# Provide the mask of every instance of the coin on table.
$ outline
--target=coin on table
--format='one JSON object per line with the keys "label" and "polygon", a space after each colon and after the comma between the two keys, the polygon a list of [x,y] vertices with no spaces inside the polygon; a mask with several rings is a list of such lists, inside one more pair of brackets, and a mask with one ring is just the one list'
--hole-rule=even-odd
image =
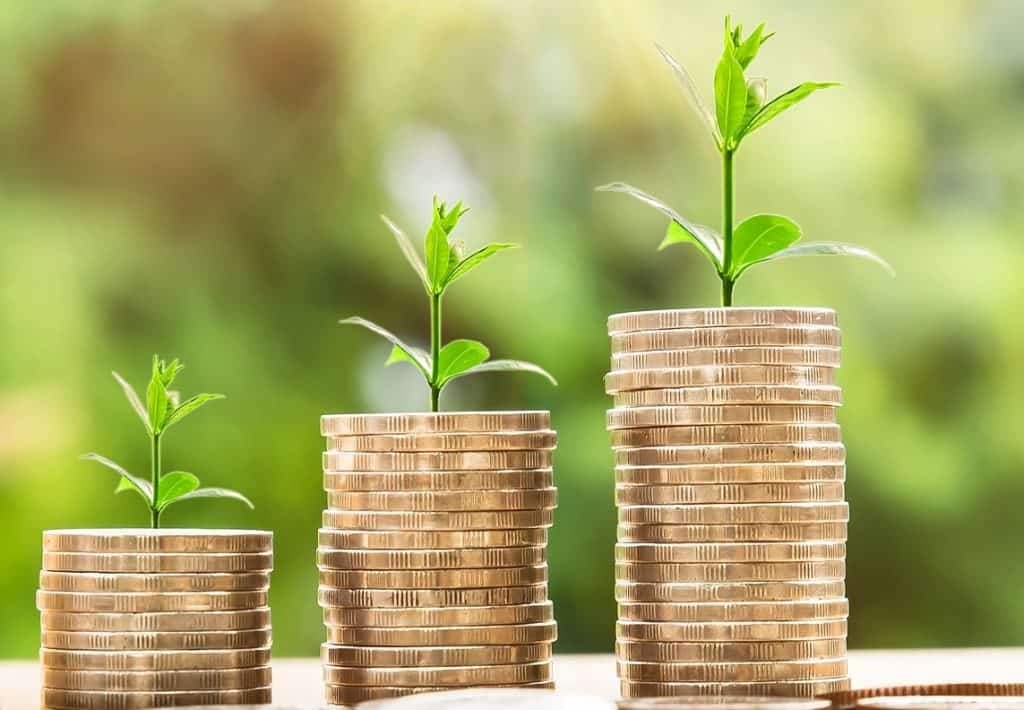
{"label": "coin on table", "polygon": [[42,705],[47,708],[60,708],[66,710],[140,710],[187,705],[248,704],[266,704],[272,701],[272,688],[268,687],[233,690],[168,692],[137,691],[112,694],[107,691],[66,690],[49,688],[42,689]]}
{"label": "coin on table", "polygon": [[638,698],[620,701],[618,710],[831,710],[832,704],[826,699],[805,699],[765,696],[740,696],[736,697],[717,695],[701,696],[696,695],[688,697],[664,697]]}
{"label": "coin on table", "polygon": [[627,602],[618,604],[619,620],[700,622],[721,621],[787,621],[838,618],[846,618],[849,613],[849,603],[845,598],[824,600],[771,602],[675,603],[643,603]]}
{"label": "coin on table", "polygon": [[474,588],[530,585],[546,582],[548,578],[548,568],[545,563],[533,566],[473,569],[422,570],[340,570],[320,569],[320,584],[324,586],[363,589],[378,589],[383,588],[412,589]]}
{"label": "coin on table", "polygon": [[729,582],[722,583],[696,582],[664,582],[634,583],[620,580],[615,587],[615,598],[619,603],[642,602],[688,603],[693,602],[758,602],[799,601],[838,598],[845,596],[845,583],[840,579],[830,580]]}
{"label": "coin on table", "polygon": [[114,653],[107,651],[78,651],[41,648],[40,657],[42,668],[70,670],[129,671],[147,671],[212,670],[234,668],[247,668],[270,665],[271,657],[270,645],[259,648],[230,650],[164,651],[125,651]]}
{"label": "coin on table", "polygon": [[416,472],[324,472],[324,488],[328,491],[388,491],[474,489],[535,489],[551,487],[553,483],[553,474],[550,468],[528,470]]}
{"label": "coin on table", "polygon": [[384,512],[407,511],[425,512],[430,511],[503,511],[554,508],[557,503],[557,488],[529,490],[440,491],[374,492],[331,491],[327,493],[329,508],[348,510],[375,510]]}
{"label": "coin on table", "polygon": [[621,562],[654,563],[735,562],[811,561],[844,559],[846,550],[845,543],[815,541],[811,542],[776,542],[754,543],[743,542],[711,543],[617,543],[615,549],[615,560]]}
{"label": "coin on table", "polygon": [[863,688],[830,694],[829,699],[835,708],[850,708],[870,698],[887,698],[897,702],[897,698],[916,696],[922,697],[953,696],[983,696],[987,697],[1012,696],[1024,696],[1024,683],[939,683],[937,684],[913,685]]}
{"label": "coin on table", "polygon": [[113,632],[130,631],[148,632],[175,631],[208,631],[258,629],[269,626],[271,617],[269,606],[261,609],[245,610],[188,612],[116,613],[85,613],[50,611],[41,611],[41,627],[51,630],[76,631],[109,631]]}
{"label": "coin on table", "polygon": [[177,650],[240,649],[261,648],[271,644],[271,628],[231,631],[173,632],[98,632],[42,630],[40,646],[51,649],[88,650],[129,650],[136,651]]}
{"label": "coin on table", "polygon": [[[440,694],[449,695],[445,691],[453,690],[451,686],[421,686],[417,687],[399,686],[370,686],[340,685],[326,684],[325,689],[325,695],[328,703],[335,705],[351,705],[371,700],[399,698],[403,696],[414,696],[418,694]],[[491,688],[511,687],[533,689],[550,689],[554,688],[554,683],[549,681],[517,684],[513,686],[491,686]],[[405,702],[406,698],[403,697],[403,706],[409,707]],[[437,707],[450,707],[447,705],[441,705]],[[449,698],[446,703],[452,702]]]}
{"label": "coin on table", "polygon": [[454,687],[488,685],[502,685],[551,681],[551,661],[546,660],[537,662],[494,666],[383,668],[323,666],[323,681],[332,684],[370,686],[434,686],[441,685]]}
{"label": "coin on table", "polygon": [[687,446],[669,446],[630,448],[618,448],[615,452],[615,464],[625,466],[662,466],[695,465],[785,463],[843,463],[845,459],[845,449],[841,443],[795,443],[791,444],[742,444]]}
{"label": "coin on table", "polygon": [[271,683],[271,670],[269,666],[257,668],[207,670],[156,671],[107,671],[43,669],[43,686],[47,688],[58,688],[72,690],[90,690],[114,692],[129,691],[178,691],[223,690],[268,687]]}
{"label": "coin on table", "polygon": [[553,617],[553,606],[549,600],[530,604],[515,605],[441,608],[341,608],[331,607],[324,609],[324,623],[331,626],[409,627],[426,626],[469,626],[515,624],[529,624],[551,621]]}
{"label": "coin on table", "polygon": [[530,685],[525,686],[504,688],[497,687],[481,688],[468,688],[410,695],[397,699],[374,701],[361,705],[360,710],[450,710],[457,708],[464,710],[615,710],[616,703],[598,696],[570,693],[564,691],[554,692]]}
{"label": "coin on table", "polygon": [[391,667],[484,666],[529,663],[549,660],[552,656],[550,641],[532,644],[514,645],[460,646],[436,647],[374,647],[325,644],[321,645],[321,660],[325,665],[366,667],[370,668]]}
{"label": "coin on table", "polygon": [[619,525],[617,529],[617,539],[622,542],[694,543],[719,542],[819,541],[845,541],[847,537],[847,523],[837,522],[832,523],[778,524],[718,525]]}
{"label": "coin on table", "polygon": [[737,663],[715,663],[669,664],[657,662],[617,662],[618,677],[625,680],[667,682],[765,682],[826,679],[845,676],[849,670],[846,659],[833,658],[804,661]]}
{"label": "coin on table", "polygon": [[841,559],[827,561],[799,562],[721,563],[703,563],[681,564],[672,563],[642,564],[619,562],[615,565],[617,581],[640,582],[702,582],[706,583],[744,581],[841,580],[845,578],[845,562]]}
{"label": "coin on table", "polygon": [[725,307],[639,311],[616,314],[609,317],[607,322],[609,335],[636,331],[704,327],[767,326],[837,326],[836,310],[825,308]]}
{"label": "coin on table", "polygon": [[605,377],[606,394],[615,395],[635,390],[669,389],[702,386],[778,385],[801,386],[835,386],[835,368],[811,366],[746,365],[742,366],[712,366],[639,370],[617,370],[609,372]]}
{"label": "coin on table", "polygon": [[552,641],[557,638],[557,627],[554,621],[531,624],[510,625],[398,628],[327,626],[327,642],[346,645],[395,646],[439,646],[529,644]]}
{"label": "coin on table", "polygon": [[519,412],[477,412],[398,414],[357,414],[325,415],[321,417],[321,433],[325,436],[344,436],[368,434],[460,433],[521,432],[550,430],[550,414],[546,411],[523,411]]}
{"label": "coin on table", "polygon": [[322,528],[317,535],[320,546],[336,548],[394,549],[415,549],[505,547],[545,545],[549,539],[545,528],[530,528],[506,530],[470,530],[440,531],[434,530],[406,531],[335,530]]}
{"label": "coin on table", "polygon": [[269,589],[270,572],[190,574],[139,574],[59,572],[43,570],[40,574],[40,588],[46,591],[116,593],[187,593],[225,591],[259,591]]}
{"label": "coin on table", "polygon": [[147,553],[251,553],[272,551],[273,533],[268,531],[213,529],[60,529],[43,531],[43,551],[67,552],[120,553],[124,552]]}
{"label": "coin on table", "polygon": [[617,484],[648,486],[655,485],[681,485],[826,482],[844,481],[846,473],[845,463],[838,463],[795,462],[797,463],[747,464],[743,463],[735,464],[657,465],[651,466],[616,465],[615,470]]}
{"label": "coin on table", "polygon": [[331,451],[370,452],[436,451],[440,452],[469,451],[541,450],[554,449],[557,443],[557,434],[551,430],[527,432],[518,432],[411,434],[387,434],[327,437],[327,448]]}
{"label": "coin on table", "polygon": [[836,423],[836,406],[779,404],[755,405],[708,405],[621,408],[609,410],[606,416],[607,429],[611,430],[627,428],[737,424],[818,423]]}
{"label": "coin on table", "polygon": [[916,696],[875,697],[858,700],[856,708],[870,708],[875,710],[1024,710],[1024,697],[1018,696],[951,695],[947,696],[935,696],[920,695]]}
{"label": "coin on table", "polygon": [[502,547],[423,550],[373,550],[317,548],[317,562],[321,567],[335,569],[389,570],[409,569],[413,570],[428,569],[504,567],[517,567],[539,564],[546,561],[546,546],[531,546],[527,547]]}
{"label": "coin on table", "polygon": [[749,663],[781,662],[846,657],[847,644],[844,638],[798,641],[693,642],[689,643],[636,641],[622,640],[616,641],[616,657],[621,661],[633,661],[662,664]]}
{"label": "coin on table", "polygon": [[37,609],[73,612],[106,612],[129,613],[182,611],[187,612],[241,610],[267,606],[268,596],[266,591],[215,592],[195,593],[101,593],[49,591],[39,590],[36,595]]}
{"label": "coin on table", "polygon": [[847,623],[845,619],[774,622],[658,622],[618,621],[616,625],[617,639],[671,642],[684,642],[801,640],[846,637]]}
{"label": "coin on table", "polygon": [[842,389],[836,386],[798,387],[794,386],[746,386],[702,387],[632,390],[613,395],[614,407],[677,406],[743,404],[816,405],[843,406]]}
{"label": "coin on table", "polygon": [[501,530],[550,527],[553,521],[553,513],[550,509],[473,511],[373,511],[346,509],[328,509],[323,512],[322,524],[327,529],[414,531],[452,531]]}
{"label": "coin on table", "polygon": [[613,370],[635,370],[681,368],[708,366],[785,365],[828,367],[839,367],[841,363],[841,350],[837,347],[796,346],[790,347],[766,346],[757,347],[721,348],[722,347],[630,352],[617,352],[612,355],[611,366]]}
{"label": "coin on table", "polygon": [[[613,448],[622,447],[672,446],[728,444],[759,444],[805,442],[842,442],[841,427],[837,424],[824,423],[819,424],[746,424],[642,428],[614,430],[610,433]],[[646,392],[656,390],[640,390]]]}
{"label": "coin on table", "polygon": [[697,696],[750,696],[781,695],[793,697],[812,697],[845,690],[850,687],[849,678],[840,678],[805,681],[778,681],[762,683],[707,683],[620,681],[620,691],[625,698],[648,697],[655,696],[666,697],[692,695]]}
{"label": "coin on table", "polygon": [[530,604],[548,600],[548,584],[540,583],[527,586],[508,586],[484,588],[448,589],[355,589],[320,586],[318,596],[320,605],[326,607],[344,607],[360,609],[379,608],[469,607]]}
{"label": "coin on table", "polygon": [[550,468],[552,464],[552,454],[550,450],[528,451],[493,451],[429,452],[376,452],[360,453],[327,451],[322,454],[324,471],[411,472],[436,470],[441,471],[527,469]]}
{"label": "coin on table", "polygon": [[629,332],[611,335],[611,345],[613,353],[683,349],[700,349],[726,347],[802,346],[818,346],[839,347],[841,343],[841,334],[838,328],[827,326],[760,326],[756,327],[727,326],[723,327],[701,327]]}
{"label": "coin on table", "polygon": [[245,572],[271,570],[273,565],[273,553],[91,553],[69,552],[43,552],[43,569],[50,571],[92,572],[187,573],[198,574],[228,572]]}
{"label": "coin on table", "polygon": [[812,483],[723,484],[646,486],[617,485],[615,496],[618,505],[660,505],[774,503],[797,502],[839,502],[844,499],[845,489],[843,482],[816,482]]}
{"label": "coin on table", "polygon": [[618,511],[620,523],[639,524],[727,524],[774,523],[835,522],[849,522],[849,506],[846,502],[823,503],[791,503],[759,504],[666,505],[621,506]]}

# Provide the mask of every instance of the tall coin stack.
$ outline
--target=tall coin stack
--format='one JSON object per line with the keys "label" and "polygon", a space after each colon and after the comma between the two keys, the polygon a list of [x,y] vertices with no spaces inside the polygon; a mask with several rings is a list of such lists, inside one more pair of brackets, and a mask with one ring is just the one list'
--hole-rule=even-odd
{"label": "tall coin stack", "polygon": [[840,336],[834,311],[826,309],[724,308],[625,313],[609,318],[613,369],[606,378],[606,390],[615,400],[607,418],[615,455],[619,523],[616,549],[617,657],[621,691],[625,698],[656,696],[767,695],[808,696],[848,689],[846,650],[845,545],[849,507],[844,501],[845,453],[835,415],[842,395],[834,380],[840,359]]}
{"label": "tall coin stack", "polygon": [[42,707],[91,710],[122,710],[204,704],[254,704],[271,702],[271,622],[267,596],[272,562],[272,533],[259,531],[165,529],[100,529],[92,530],[54,530],[43,532],[43,562],[36,602],[41,614]]}
{"label": "tall coin stack", "polygon": [[323,610],[328,639],[321,650],[327,702],[346,705],[362,701],[441,689],[478,686],[551,687],[551,645],[557,633],[547,589],[546,543],[556,497],[551,468],[556,439],[547,411],[481,413],[323,416],[320,427],[328,442],[324,458],[324,483],[328,498],[317,554],[320,577],[319,600]]}

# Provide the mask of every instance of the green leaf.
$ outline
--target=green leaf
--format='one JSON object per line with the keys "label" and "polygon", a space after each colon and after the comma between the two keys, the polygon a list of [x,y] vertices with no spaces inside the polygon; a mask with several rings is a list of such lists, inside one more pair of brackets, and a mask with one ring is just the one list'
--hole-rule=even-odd
{"label": "green leaf", "polygon": [[738,44],[735,48],[735,55],[737,60],[742,68],[746,69],[756,56],[761,45],[766,40],[763,36],[765,26],[763,22],[756,28],[747,39]]}
{"label": "green leaf", "polygon": [[703,120],[711,133],[717,147],[721,148],[722,140],[713,116],[701,96],[694,82],[684,67],[659,45],[655,44],[655,46],[663,58],[672,69],[686,97],[694,109]]}
{"label": "green leaf", "polygon": [[147,410],[150,424],[154,433],[160,433],[163,429],[169,404],[166,389],[162,364],[154,354],[151,378],[147,390]]}
{"label": "green leaf", "polygon": [[741,270],[737,272],[737,276],[751,266],[757,264],[784,258],[808,256],[837,255],[856,256],[877,263],[888,272],[891,276],[895,277],[895,272],[889,263],[871,250],[859,246],[835,242],[810,242],[790,247],[774,253],[759,260],[746,264]]}
{"label": "green leaf", "polygon": [[149,481],[134,475],[112,460],[95,453],[89,453],[81,456],[83,460],[94,461],[118,473],[121,477],[115,492],[118,493],[124,490],[133,490],[137,493],[151,506],[153,498],[152,486]]}
{"label": "green leaf", "polygon": [[440,350],[438,362],[438,384],[442,385],[454,377],[486,361],[491,356],[488,348],[478,341],[463,339],[450,341]]}
{"label": "green leaf", "polygon": [[430,281],[428,276],[426,267],[411,241],[400,228],[385,215],[381,215],[382,220],[394,236],[405,257],[419,277],[425,288],[430,292]]}
{"label": "green leaf", "polygon": [[[446,207],[444,202],[440,203],[438,211],[440,216],[442,225],[446,233],[450,234],[462,216],[469,211],[469,207],[464,207],[460,199],[450,211],[446,211]],[[436,197],[435,195],[435,208],[437,208]]]}
{"label": "green leaf", "polygon": [[523,361],[511,360],[493,360],[482,363],[460,373],[449,379],[454,379],[468,375],[486,372],[527,372],[537,374],[545,378],[555,385],[558,384],[555,378],[546,370],[535,364]]}
{"label": "green leaf", "polygon": [[758,214],[745,220],[736,227],[733,237],[733,246],[732,271],[735,276],[741,273],[747,265],[757,262],[792,245],[801,238],[801,230],[797,224],[784,216],[768,214]]}
{"label": "green leaf", "polygon": [[[674,244],[681,243],[692,243],[705,255],[719,272],[722,268],[721,260],[724,247],[718,234],[711,228],[701,225],[692,225],[702,237],[703,241],[676,221],[670,221],[664,238],[658,247],[658,252]],[[704,242],[714,244],[714,251],[705,246]]]}
{"label": "green leaf", "polygon": [[160,511],[171,503],[198,488],[200,484],[198,477],[191,473],[180,471],[174,471],[163,475],[160,479],[159,494],[154,506]]}
{"label": "green leaf", "polygon": [[208,487],[206,488],[198,488],[190,492],[186,493],[167,503],[167,506],[187,500],[203,498],[228,498],[241,501],[251,509],[255,508],[252,502],[244,495],[234,490],[223,488]]}
{"label": "green leaf", "polygon": [[385,362],[385,366],[389,366],[396,363],[403,362],[408,362],[419,368],[419,363],[425,363],[429,372],[432,366],[430,355],[425,349],[412,346],[407,346],[409,353],[395,345]]}
{"label": "green leaf", "polygon": [[168,364],[160,361],[159,365],[160,369],[161,380],[165,388],[170,387],[177,375],[184,367],[176,357]]}
{"label": "green leaf", "polygon": [[[390,342],[407,356],[408,361],[415,365],[429,381],[430,375],[430,365],[429,360],[422,357],[422,351],[407,345],[396,336],[380,326],[360,317],[351,317],[339,320],[340,324],[358,325],[371,331],[383,337]],[[394,350],[389,358],[389,363],[394,361]]]}
{"label": "green leaf", "polygon": [[780,114],[806,98],[816,91],[840,85],[835,82],[805,82],[778,96],[763,106],[754,116],[749,119],[737,136],[737,140],[742,139]]}
{"label": "green leaf", "polygon": [[517,248],[520,245],[512,243],[492,243],[473,252],[456,264],[454,268],[450,271],[444,284],[445,288],[455,281],[468,273],[481,263],[500,251],[513,248]]}
{"label": "green leaf", "polygon": [[724,52],[716,70],[714,81],[717,123],[726,149],[730,149],[736,145],[742,126],[747,97],[746,86],[742,68],[737,60],[731,47],[727,47]]}
{"label": "green leaf", "polygon": [[200,393],[194,396],[177,406],[171,411],[165,422],[164,429],[165,430],[209,402],[226,398],[223,394]]}
{"label": "green leaf", "polygon": [[747,80],[746,84],[747,96],[744,117],[744,125],[751,119],[764,104],[767,93],[767,80],[763,77],[754,77]]}
{"label": "green leaf", "polygon": [[118,382],[130,404],[140,419],[145,425],[147,432],[152,432],[152,428],[149,420],[149,416],[146,408],[142,403],[138,395],[132,386],[128,383],[116,372],[112,372],[113,378]]}

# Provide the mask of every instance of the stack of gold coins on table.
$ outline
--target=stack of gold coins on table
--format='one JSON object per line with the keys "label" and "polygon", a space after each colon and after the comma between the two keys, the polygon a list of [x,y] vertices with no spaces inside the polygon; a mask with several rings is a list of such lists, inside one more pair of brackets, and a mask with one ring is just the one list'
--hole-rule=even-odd
{"label": "stack of gold coins on table", "polygon": [[93,710],[124,710],[204,704],[270,703],[271,699],[271,621],[267,598],[272,560],[272,533],[261,531],[164,529],[100,529],[92,530],[54,530],[43,532],[43,562],[36,602],[41,614],[42,707]]}
{"label": "stack of gold coins on table", "polygon": [[328,441],[324,459],[324,482],[328,498],[317,554],[320,577],[319,598],[328,636],[322,650],[326,700],[343,705],[440,689],[479,686],[551,687],[551,645],[557,633],[547,589],[546,543],[556,497],[551,468],[556,439],[547,411],[392,415],[331,415],[322,417],[321,429]]}
{"label": "stack of gold coins on table", "polygon": [[842,397],[834,376],[840,360],[840,335],[832,309],[728,308],[626,313],[609,318],[613,367],[605,386],[615,402],[607,417],[615,455],[619,524],[616,549],[617,647],[618,672],[623,697],[745,695],[810,696],[847,689],[845,563],[848,506],[844,501],[845,453],[835,416]]}

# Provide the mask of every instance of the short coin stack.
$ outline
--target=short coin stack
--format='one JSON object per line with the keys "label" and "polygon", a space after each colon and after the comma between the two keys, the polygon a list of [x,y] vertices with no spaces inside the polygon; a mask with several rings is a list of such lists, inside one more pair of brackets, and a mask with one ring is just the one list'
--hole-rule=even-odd
{"label": "short coin stack", "polygon": [[556,497],[551,468],[556,439],[547,411],[392,415],[332,415],[321,418],[321,432],[328,439],[324,458],[324,482],[328,498],[317,554],[320,577],[319,598],[328,636],[321,650],[327,702],[346,706],[360,701],[456,687],[491,686],[551,687],[551,645],[557,633],[547,589],[546,543]]}
{"label": "short coin stack", "polygon": [[267,597],[272,560],[272,532],[258,531],[159,529],[46,530],[43,537],[43,562],[37,601],[41,616],[42,707],[91,710],[121,710],[206,704],[270,703],[271,699],[271,621]]}
{"label": "short coin stack", "polygon": [[848,506],[844,501],[845,453],[835,415],[842,395],[834,380],[840,357],[840,335],[832,309],[730,308],[625,313],[609,318],[613,365],[605,387],[615,400],[607,418],[615,455],[619,524],[616,549],[617,647],[618,672],[623,697],[749,695],[810,696],[847,689],[845,559]]}

